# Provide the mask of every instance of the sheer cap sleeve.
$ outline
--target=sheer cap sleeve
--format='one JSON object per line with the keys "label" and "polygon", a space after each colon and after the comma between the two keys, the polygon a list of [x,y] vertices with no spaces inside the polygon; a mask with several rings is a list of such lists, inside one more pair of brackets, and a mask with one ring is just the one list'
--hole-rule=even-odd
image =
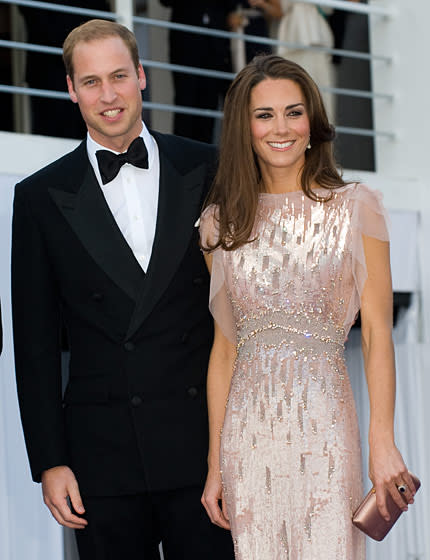
{"label": "sheer cap sleeve", "polygon": [[367,278],[367,271],[363,240],[363,235],[377,239],[381,241],[389,242],[389,230],[390,222],[388,214],[382,202],[382,192],[371,189],[366,184],[357,184],[350,190],[350,198],[353,204],[351,218],[352,240],[352,269],[354,281],[354,292],[351,298],[345,321],[345,329],[347,334],[354,321],[359,310],[362,292]]}
{"label": "sheer cap sleeve", "polygon": [[[214,319],[224,335],[232,344],[236,345],[237,341],[236,323],[235,322],[231,300],[228,293],[226,282],[224,255],[223,249],[219,247],[211,253],[212,257],[212,263],[210,287],[209,302],[209,309]],[[218,208],[214,205],[210,205],[203,212],[200,218],[200,238],[204,253],[208,243],[212,244],[216,242],[219,236],[218,217]]]}

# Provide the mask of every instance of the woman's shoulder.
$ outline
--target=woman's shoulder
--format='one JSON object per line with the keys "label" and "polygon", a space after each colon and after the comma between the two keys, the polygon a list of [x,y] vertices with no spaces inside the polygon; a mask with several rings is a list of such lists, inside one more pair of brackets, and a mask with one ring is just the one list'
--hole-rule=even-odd
{"label": "woman's shoulder", "polygon": [[383,194],[378,190],[374,189],[363,183],[355,183],[347,185],[344,192],[351,202],[352,227],[363,234],[372,237],[385,241],[389,241],[389,233],[390,221],[388,213],[383,203]]}
{"label": "woman's shoulder", "polygon": [[204,208],[201,214],[197,225],[205,227],[213,226],[213,224],[218,223],[219,219],[219,205],[212,203]]}
{"label": "woman's shoulder", "polygon": [[369,186],[368,184],[357,181],[355,182],[348,182],[343,186],[336,190],[341,192],[345,192],[346,194],[358,196],[359,195],[365,193],[367,194],[370,193],[380,194],[379,191]]}
{"label": "woman's shoulder", "polygon": [[210,244],[214,244],[218,238],[219,232],[219,206],[215,204],[210,204],[203,210],[197,223],[196,223],[199,227],[201,241],[203,246],[206,247]]}
{"label": "woman's shoulder", "polygon": [[334,190],[333,192],[345,198],[372,206],[380,206],[383,196],[380,191],[372,188],[367,184],[359,182],[353,182],[345,184],[345,185]]}

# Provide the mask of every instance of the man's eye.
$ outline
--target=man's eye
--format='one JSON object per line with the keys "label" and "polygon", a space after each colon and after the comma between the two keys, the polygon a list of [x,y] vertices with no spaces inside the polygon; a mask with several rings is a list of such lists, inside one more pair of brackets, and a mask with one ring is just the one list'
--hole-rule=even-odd
{"label": "man's eye", "polygon": [[126,77],[126,75],[124,74],[117,74],[116,77],[117,79],[121,79]]}
{"label": "man's eye", "polygon": [[92,79],[85,81],[85,85],[90,86],[94,85],[96,82],[96,80],[95,79]]}

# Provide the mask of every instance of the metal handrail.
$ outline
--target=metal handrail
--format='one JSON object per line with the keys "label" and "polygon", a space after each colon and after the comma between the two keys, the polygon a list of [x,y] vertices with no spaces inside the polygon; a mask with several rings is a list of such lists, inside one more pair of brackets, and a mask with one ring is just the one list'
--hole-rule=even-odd
{"label": "metal handrail", "polygon": [[[388,56],[376,55],[343,49],[336,49],[320,46],[310,46],[264,37],[260,37],[239,33],[173,22],[138,16],[133,16],[133,22],[158,27],[215,37],[229,39],[237,39],[264,45],[279,46],[283,46],[295,50],[305,50],[317,52],[324,52],[329,54],[358,59],[367,60],[376,60],[388,63],[392,63],[392,58]],[[87,16],[115,20],[119,18],[116,13],[69,6],[64,6],[60,4],[50,4],[36,0],[0,0],[0,3],[5,3],[48,10]],[[358,10],[355,2],[343,2],[343,0],[323,0],[326,2],[335,2],[345,4],[342,9],[347,9],[346,4],[351,4],[349,11],[353,12]],[[311,0],[307,0],[307,3],[321,3]],[[370,9],[371,6],[361,5]],[[385,15],[389,14],[388,10]]]}
{"label": "metal handrail", "polygon": [[68,13],[79,15],[85,15],[94,18],[99,18],[116,20],[118,18],[117,13],[98,10],[68,6],[64,6],[60,4],[47,3],[42,1],[34,0],[0,0],[1,3],[34,8],[45,9],[49,11]]}
{"label": "metal handrail", "polygon": [[300,0],[300,2],[310,4],[317,4],[321,6],[331,7],[337,9],[350,12],[371,15],[377,15],[387,17],[395,16],[395,11],[392,6],[377,6],[373,4],[352,3],[344,0]]}
{"label": "metal handrail", "polygon": [[298,43],[283,41],[266,37],[261,37],[239,33],[207,28],[185,24],[171,22],[139,16],[136,16],[132,18],[134,22],[152,26],[177,30],[192,33],[228,39],[237,39],[249,42],[265,45],[286,47],[292,50],[304,50],[314,52],[319,52],[346,57],[371,61],[372,60],[388,63],[392,63],[392,57],[381,55],[376,55],[343,49],[338,49],[320,46],[311,46]]}
{"label": "metal handrail", "polygon": [[[149,68],[154,68],[179,72],[186,74],[197,75],[214,78],[233,80],[235,76],[234,73],[215,70],[204,69],[146,59],[140,59],[143,66]],[[393,101],[393,95],[355,89],[330,87],[320,87],[320,91],[338,95],[371,99],[384,99],[388,101]],[[62,55],[62,48],[47,46],[0,39],[0,48],[4,47],[14,49],[24,50],[49,54]]]}
{"label": "metal handrail", "polygon": [[[222,119],[224,115],[222,111],[181,106],[176,105],[143,101],[143,108],[146,109],[166,111],[185,114],[189,114],[213,118]],[[68,93],[49,90],[45,90],[34,88],[23,87],[0,84],[0,92],[15,94],[28,95],[58,99],[69,99]],[[336,126],[336,132],[344,134],[357,135],[371,137],[385,137],[389,139],[394,139],[396,135],[392,132],[340,126]]]}
{"label": "metal handrail", "polygon": [[[300,0],[302,3],[315,4],[355,13],[388,17],[395,15],[395,12],[392,7],[382,6],[378,6],[371,4],[352,3],[346,0]],[[59,11],[89,15],[100,16],[103,14],[109,14],[111,19],[116,19],[116,14],[111,12],[107,12],[82,8],[63,6],[60,4],[48,4],[42,1],[34,0],[0,0],[0,3],[4,3],[49,9]]]}

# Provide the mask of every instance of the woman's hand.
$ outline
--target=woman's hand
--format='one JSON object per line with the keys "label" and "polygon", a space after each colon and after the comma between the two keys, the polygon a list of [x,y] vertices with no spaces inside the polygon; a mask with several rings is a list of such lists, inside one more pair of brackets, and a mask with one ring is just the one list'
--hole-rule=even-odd
{"label": "woman's hand", "polygon": [[[386,505],[386,493],[390,493],[394,501],[402,511],[407,511],[408,507],[407,504],[412,504],[414,501],[413,497],[416,492],[414,484],[401,455],[397,448],[394,444],[388,445],[374,443],[370,445],[369,470],[369,477],[373,484],[376,491],[376,501],[379,511],[388,522],[390,518]],[[398,488],[402,486],[405,488],[405,492],[401,493]]]}
{"label": "woman's hand", "polygon": [[[207,513],[210,518],[211,522],[225,529],[230,530],[230,525],[224,498],[220,472],[213,471],[210,470],[208,474],[201,501],[206,510]],[[219,502],[221,500],[222,506],[220,509]]]}
{"label": "woman's hand", "polygon": [[227,26],[232,32],[236,32],[240,27],[245,26],[247,25],[247,21],[239,11],[234,11],[236,12],[230,12],[227,17]]}

